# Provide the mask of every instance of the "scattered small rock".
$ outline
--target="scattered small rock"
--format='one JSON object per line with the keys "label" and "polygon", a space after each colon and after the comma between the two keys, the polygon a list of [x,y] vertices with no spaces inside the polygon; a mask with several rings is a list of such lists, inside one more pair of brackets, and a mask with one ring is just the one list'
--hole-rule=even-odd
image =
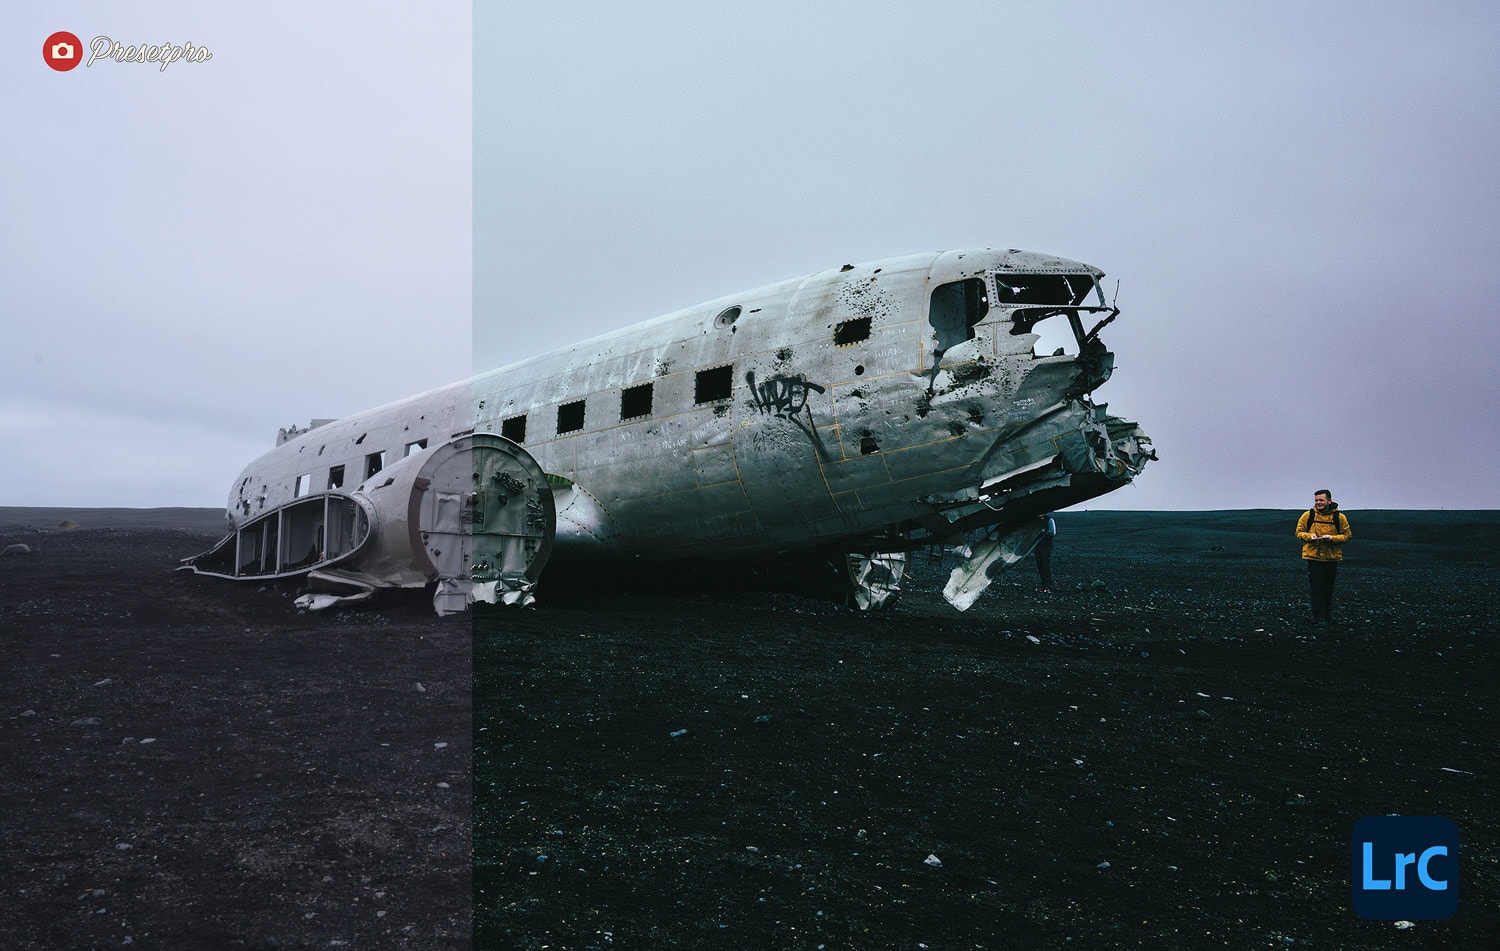
{"label": "scattered small rock", "polygon": [[147,737],[142,739],[139,741],[141,745],[151,744],[156,742],[156,738],[151,737]]}
{"label": "scattered small rock", "polygon": [[674,738],[680,737],[687,734],[688,730],[684,728],[672,732],[670,736]]}
{"label": "scattered small rock", "polygon": [[59,523],[58,527],[64,530],[69,530],[69,531],[78,529],[82,526],[74,520],[65,520]]}
{"label": "scattered small rock", "polygon": [[97,682],[93,686],[97,687],[101,687],[111,685],[114,681],[110,678],[106,678],[102,680]]}
{"label": "scattered small rock", "polygon": [[935,868],[942,867],[942,861],[934,854],[929,854],[929,856],[924,860],[925,864]]}
{"label": "scattered small rock", "polygon": [[416,692],[425,693],[426,689],[421,682],[417,682],[415,685]]}
{"label": "scattered small rock", "polygon": [[434,749],[440,750],[446,748],[449,744],[446,742],[434,742]]}
{"label": "scattered small rock", "polygon": [[134,847],[130,844],[121,842],[115,844],[114,848],[118,851],[124,852],[132,849]]}
{"label": "scattered small rock", "polygon": [[1111,863],[1106,860],[1099,863],[1096,866],[1097,869],[1108,869],[1111,867]]}
{"label": "scattered small rock", "polygon": [[17,543],[6,547],[0,555],[24,555],[31,554],[32,550],[28,545]]}
{"label": "scattered small rock", "polygon": [[87,717],[78,719],[70,723],[70,727],[80,727],[97,726],[102,725],[102,719],[95,717]]}

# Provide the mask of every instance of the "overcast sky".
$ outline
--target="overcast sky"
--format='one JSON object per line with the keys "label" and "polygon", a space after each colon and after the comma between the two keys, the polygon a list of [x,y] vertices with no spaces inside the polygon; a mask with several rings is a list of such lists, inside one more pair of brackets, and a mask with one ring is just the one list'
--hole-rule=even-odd
{"label": "overcast sky", "polygon": [[[1496,421],[1500,228],[1500,13],[1490,4],[1358,4],[1358,13],[1309,11],[1306,4],[970,3],[507,3],[443,12],[438,5],[270,3],[223,9],[200,4],[54,4],[43,13],[5,11],[0,106],[7,132],[0,168],[0,505],[222,505],[233,477],[289,423],[346,414],[670,310],[824,268],[929,250],[992,246],[1052,252],[1103,268],[1124,313],[1103,335],[1117,355],[1117,373],[1095,396],[1152,434],[1162,460],[1093,508],[1302,507],[1325,484],[1347,508],[1500,508],[1500,425]],[[168,66],[106,62],[58,74],[41,61],[42,40],[62,29],[134,43],[192,43],[212,50],[212,61]]]}
{"label": "overcast sky", "polygon": [[[0,156],[0,453],[0,504],[114,506],[222,506],[241,467],[273,446],[279,426],[341,416],[467,376],[471,365],[471,16],[467,6],[386,1],[349,4],[276,2],[245,4],[108,2],[7,5],[1,17],[0,110],[6,133]],[[63,29],[89,44],[101,34],[129,45],[193,44],[213,54],[207,62],[158,65],[107,61],[56,73],[41,59],[43,40]]]}

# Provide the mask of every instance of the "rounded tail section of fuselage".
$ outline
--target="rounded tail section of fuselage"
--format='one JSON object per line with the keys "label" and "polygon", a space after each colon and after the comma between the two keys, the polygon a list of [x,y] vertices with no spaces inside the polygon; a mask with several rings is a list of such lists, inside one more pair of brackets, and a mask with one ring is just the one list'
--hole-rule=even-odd
{"label": "rounded tail section of fuselage", "polygon": [[350,493],[331,491],[286,500],[242,523],[210,551],[185,561],[184,567],[199,573],[238,580],[273,580],[306,576],[312,591],[299,599],[299,606],[315,610],[368,597],[376,588],[435,586],[434,605],[440,615],[464,610],[474,601],[526,605],[552,551],[557,522],[552,490],[541,468],[524,449],[497,435],[479,432],[454,438],[437,446],[421,449],[376,473]]}

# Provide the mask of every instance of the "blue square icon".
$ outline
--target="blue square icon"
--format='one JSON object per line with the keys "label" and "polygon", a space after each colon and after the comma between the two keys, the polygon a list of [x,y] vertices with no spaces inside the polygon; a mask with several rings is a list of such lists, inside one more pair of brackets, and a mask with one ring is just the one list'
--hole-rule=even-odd
{"label": "blue square icon", "polygon": [[1351,840],[1353,908],[1361,918],[1376,920],[1439,920],[1451,917],[1458,908],[1458,829],[1452,821],[1442,816],[1381,816],[1363,818],[1356,823]]}

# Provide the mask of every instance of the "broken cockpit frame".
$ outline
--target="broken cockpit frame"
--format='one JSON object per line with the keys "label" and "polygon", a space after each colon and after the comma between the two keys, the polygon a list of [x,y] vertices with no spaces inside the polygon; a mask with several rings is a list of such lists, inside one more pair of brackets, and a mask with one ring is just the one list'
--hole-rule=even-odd
{"label": "broken cockpit frame", "polygon": [[[1113,370],[1113,359],[1099,338],[1099,331],[1118,316],[1119,308],[1105,302],[1102,291],[1092,274],[1027,274],[1010,281],[1000,274],[995,278],[997,306],[1008,311],[1012,336],[1035,334],[1039,340],[1032,348],[1035,356],[1063,356],[1068,354],[1070,343],[1076,343],[1079,372],[1066,395],[1077,397],[1087,394],[1107,380]],[[1084,330],[1084,315],[1104,314],[1089,330]],[[1066,323],[1066,330],[1058,333],[1059,318]],[[1085,303],[1092,292],[1097,304]]]}

